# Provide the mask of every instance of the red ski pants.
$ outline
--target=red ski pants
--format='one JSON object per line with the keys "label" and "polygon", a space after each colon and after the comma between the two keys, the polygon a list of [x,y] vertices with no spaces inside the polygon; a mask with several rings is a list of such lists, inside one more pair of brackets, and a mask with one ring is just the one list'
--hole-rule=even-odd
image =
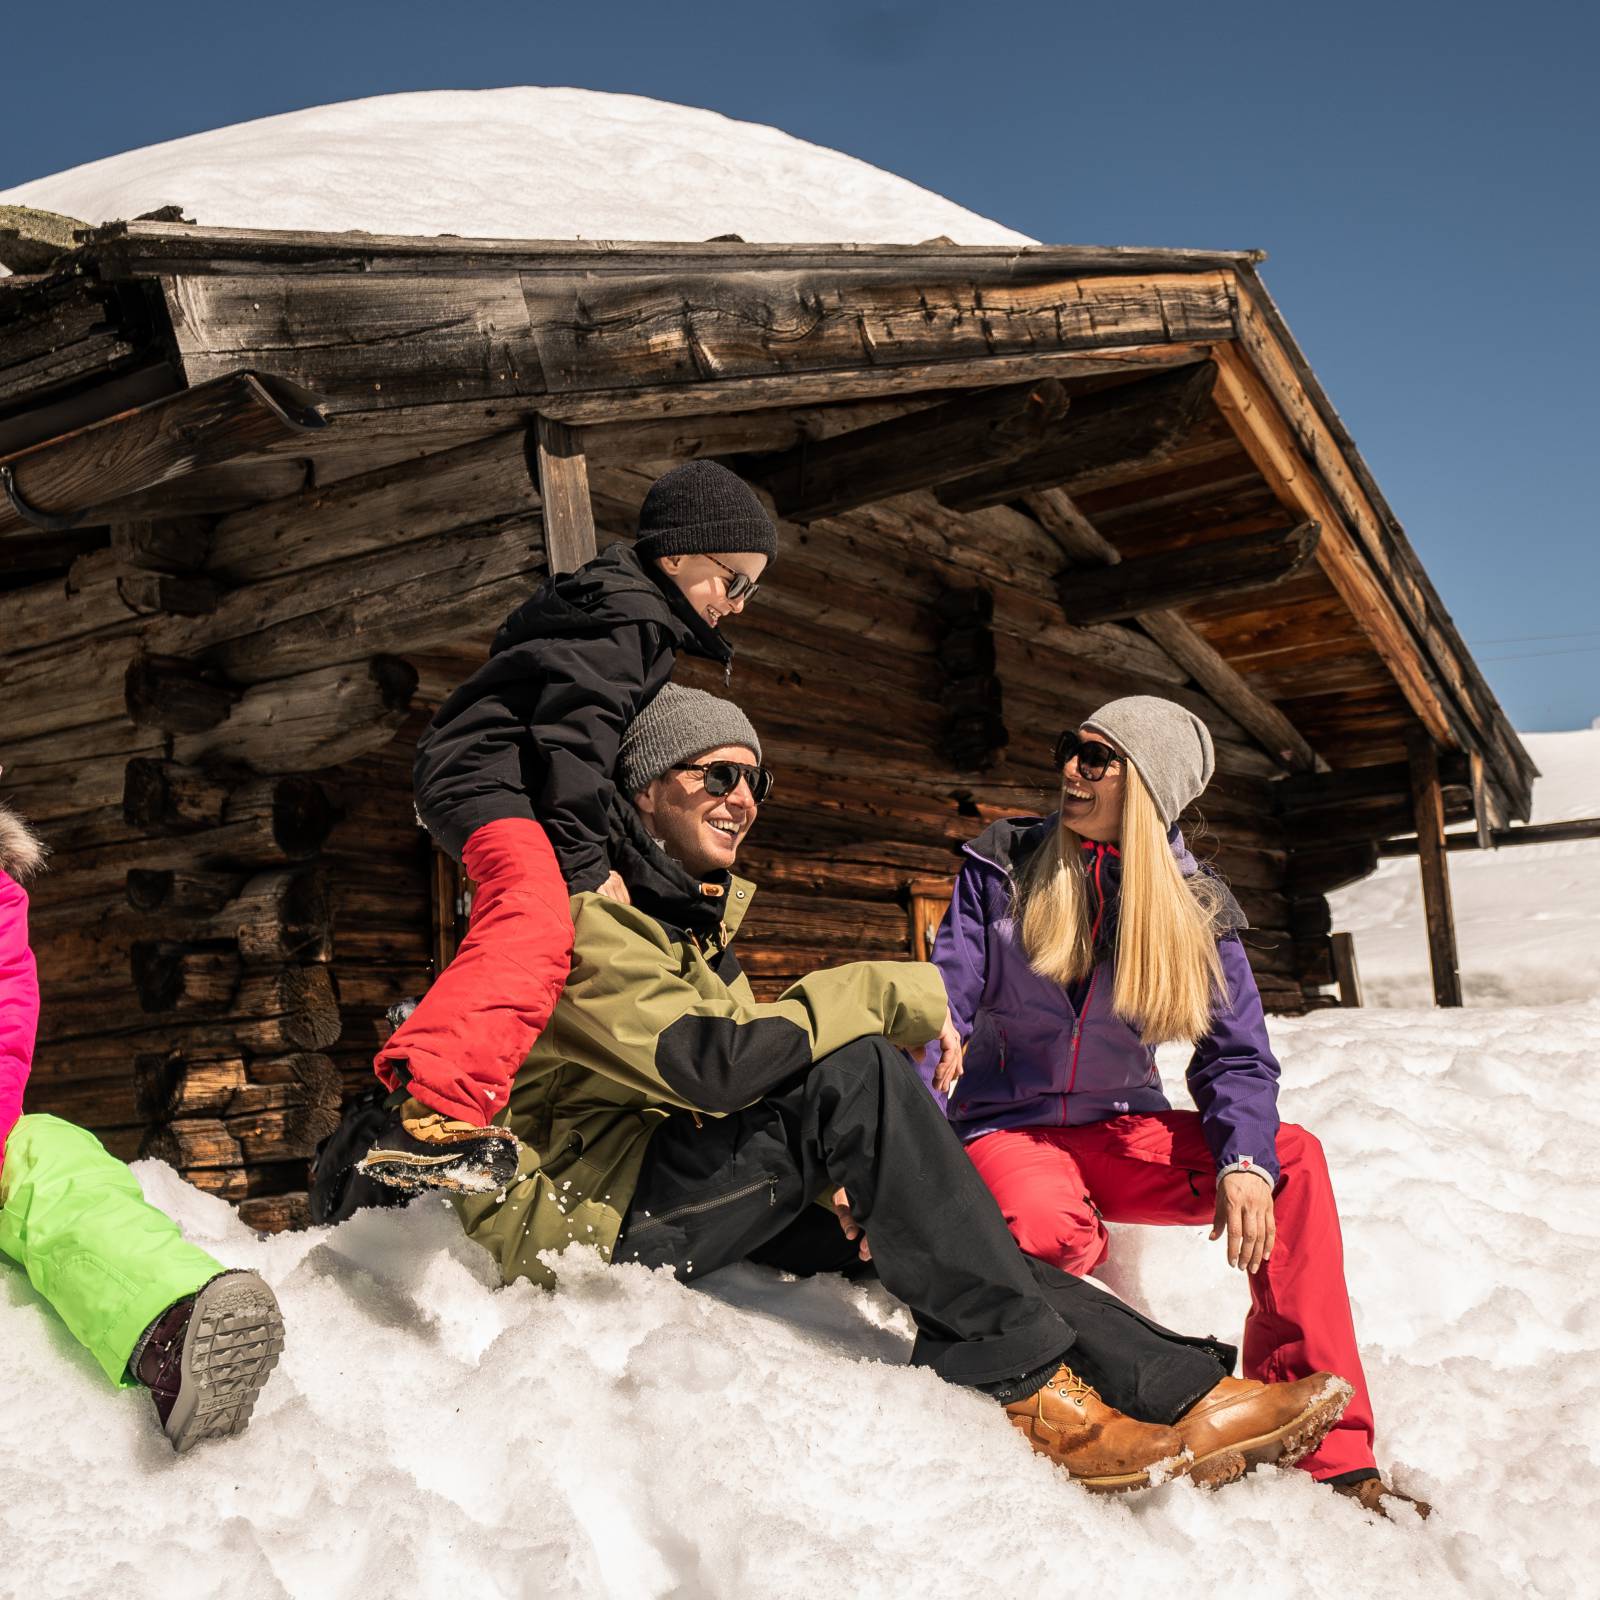
{"label": "red ski pants", "polygon": [[[1216,1169],[1195,1112],[1170,1111],[1079,1126],[1001,1131],[980,1137],[966,1147],[1022,1250],[1074,1274],[1087,1275],[1106,1259],[1109,1240],[1103,1221],[1146,1224],[1211,1224],[1215,1210]],[[1243,1331],[1243,1374],[1262,1381],[1294,1380],[1325,1369],[1352,1382],[1355,1393],[1340,1422],[1302,1466],[1320,1480],[1374,1465],[1372,1409],[1355,1337],[1344,1273],[1340,1225],[1326,1161],[1319,1140],[1298,1126],[1282,1125],[1276,1143],[1282,1175],[1274,1191],[1276,1242],[1270,1257],[1249,1280],[1252,1304]]]}
{"label": "red ski pants", "polygon": [[568,891],[543,827],[531,819],[500,819],[472,832],[463,851],[463,867],[476,884],[468,931],[454,957],[374,1060],[376,1075],[392,1090],[401,1086],[400,1064],[407,1065],[410,1095],[446,1116],[484,1126],[506,1106],[511,1082],[551,1014],[569,972],[573,938]]}

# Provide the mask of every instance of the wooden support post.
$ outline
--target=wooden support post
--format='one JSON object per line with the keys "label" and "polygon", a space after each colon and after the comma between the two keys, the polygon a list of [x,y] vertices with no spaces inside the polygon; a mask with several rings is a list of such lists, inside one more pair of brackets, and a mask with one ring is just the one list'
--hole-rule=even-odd
{"label": "wooden support post", "polygon": [[1473,813],[1478,849],[1492,848],[1492,831],[1496,823],[1493,800],[1488,787],[1485,760],[1480,752],[1472,751],[1469,758],[1470,784],[1473,807]]}
{"label": "wooden support post", "polygon": [[1444,827],[1444,809],[1437,748],[1425,731],[1418,731],[1408,741],[1408,753],[1435,1001],[1440,1007],[1459,1007],[1463,1004],[1449,882]]}
{"label": "wooden support post", "polygon": [[541,416],[536,419],[533,442],[539,488],[543,502],[543,516],[548,569],[551,574],[574,571],[596,556],[597,546],[586,459],[577,432],[569,425]]}
{"label": "wooden support post", "polygon": [[1363,999],[1353,936],[1350,932],[1337,932],[1329,937],[1335,978],[1339,991],[1341,1007],[1362,1007]]}

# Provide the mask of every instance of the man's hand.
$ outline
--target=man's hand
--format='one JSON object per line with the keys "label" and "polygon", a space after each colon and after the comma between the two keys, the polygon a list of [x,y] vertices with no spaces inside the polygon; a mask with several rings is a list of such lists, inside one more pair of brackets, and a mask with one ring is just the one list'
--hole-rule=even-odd
{"label": "man's hand", "polygon": [[858,1254],[862,1262],[871,1261],[871,1251],[863,1229],[853,1217],[845,1188],[839,1186],[830,1197],[830,1203],[848,1240],[854,1241],[859,1239]]}
{"label": "man's hand", "polygon": [[1275,1242],[1275,1224],[1272,1186],[1264,1177],[1251,1172],[1240,1171],[1227,1174],[1218,1186],[1214,1224],[1209,1237],[1214,1241],[1226,1231],[1229,1265],[1254,1274],[1270,1254]]}
{"label": "man's hand", "polygon": [[933,1086],[940,1094],[949,1094],[964,1071],[962,1044],[948,1011],[938,1033],[940,1056],[933,1078]]}
{"label": "man's hand", "polygon": [[631,897],[624,882],[614,869],[598,888],[597,893],[620,904],[631,905]]}

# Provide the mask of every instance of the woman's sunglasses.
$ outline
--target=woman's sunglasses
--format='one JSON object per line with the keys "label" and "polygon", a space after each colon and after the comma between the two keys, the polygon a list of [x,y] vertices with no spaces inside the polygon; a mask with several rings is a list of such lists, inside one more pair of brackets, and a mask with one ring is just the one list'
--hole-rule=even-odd
{"label": "woman's sunglasses", "polygon": [[1076,754],[1079,774],[1086,781],[1092,783],[1100,781],[1111,764],[1121,759],[1114,747],[1097,740],[1083,740],[1075,731],[1067,730],[1060,735],[1055,745],[1054,758],[1058,767],[1063,768]]}
{"label": "woman's sunglasses", "polygon": [[728,761],[718,761],[704,764],[682,764],[675,766],[672,770],[700,773],[707,793],[714,798],[722,798],[734,792],[742,780],[748,784],[752,798],[758,804],[763,803],[772,792],[774,781],[772,772],[763,766],[754,766]]}
{"label": "woman's sunglasses", "polygon": [[759,591],[759,582],[728,566],[712,554],[706,556],[728,576],[725,586],[728,599],[733,600],[743,599],[752,600]]}

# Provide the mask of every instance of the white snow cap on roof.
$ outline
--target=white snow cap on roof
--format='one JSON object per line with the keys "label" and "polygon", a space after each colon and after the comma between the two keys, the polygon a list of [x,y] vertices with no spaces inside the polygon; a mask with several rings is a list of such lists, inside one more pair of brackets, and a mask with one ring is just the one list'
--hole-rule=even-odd
{"label": "white snow cap on roof", "polygon": [[960,244],[1031,244],[1027,237],[853,157],[802,141],[774,128],[642,97],[569,88],[517,87],[486,90],[413,92],[352,101],[247,122],[103,159],[0,192],[0,199],[100,223],[179,203],[187,216],[211,226],[505,238],[697,241],[732,232],[749,242],[915,243],[941,234]]}

